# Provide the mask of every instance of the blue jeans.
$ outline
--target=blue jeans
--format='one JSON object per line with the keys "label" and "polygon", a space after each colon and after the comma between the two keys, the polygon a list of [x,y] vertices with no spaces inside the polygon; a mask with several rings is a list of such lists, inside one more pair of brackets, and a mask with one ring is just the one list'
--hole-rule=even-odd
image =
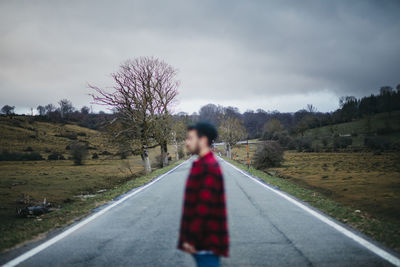
{"label": "blue jeans", "polygon": [[216,255],[213,253],[200,254],[194,253],[195,254],[191,254],[194,258],[195,262],[196,260],[197,267],[219,267],[220,265],[220,257],[217,255]]}

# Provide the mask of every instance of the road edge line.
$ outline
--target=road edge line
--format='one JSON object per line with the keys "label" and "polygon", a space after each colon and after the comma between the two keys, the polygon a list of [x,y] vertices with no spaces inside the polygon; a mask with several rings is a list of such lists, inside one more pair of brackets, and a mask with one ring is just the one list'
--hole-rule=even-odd
{"label": "road edge line", "polygon": [[183,162],[166,172],[160,175],[154,179],[150,182],[140,187],[127,195],[95,213],[84,219],[75,225],[48,240],[41,244],[27,251],[13,259],[7,262],[2,266],[6,267],[10,267],[15,266],[22,262],[26,260],[57,242],[93,220],[102,215],[112,208],[120,204],[124,201],[148,187],[155,183],[184,164],[192,158],[189,158]]}
{"label": "road edge line", "polygon": [[221,160],[240,172],[244,175],[250,178],[254,181],[284,198],[306,211],[320,220],[334,228],[338,231],[355,241],[372,252],[384,259],[388,261],[396,266],[400,266],[400,259],[381,248],[380,248],[367,240],[361,237],[340,225],[333,221],[327,217],[315,211],[301,203],[295,199],[266,184],[263,183],[227,161],[219,157]]}

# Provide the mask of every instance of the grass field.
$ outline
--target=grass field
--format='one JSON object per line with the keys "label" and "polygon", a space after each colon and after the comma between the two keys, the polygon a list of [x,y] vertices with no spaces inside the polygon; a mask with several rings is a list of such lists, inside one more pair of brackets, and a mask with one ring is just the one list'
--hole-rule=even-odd
{"label": "grass field", "polygon": [[[285,151],[282,166],[263,170],[271,174],[283,178],[308,188],[314,189],[335,200],[380,217],[400,223],[400,181],[400,154],[393,152],[384,152],[380,154],[375,154],[372,152],[338,152],[318,153],[314,152],[310,153],[290,151]],[[233,159],[243,164],[247,164],[247,153],[245,144],[233,148]],[[251,161],[255,151],[256,144],[251,144],[249,147]]]}
{"label": "grass field", "polygon": [[[331,125],[324,126],[306,130],[303,134],[304,137],[313,137],[313,145],[317,144],[322,147],[323,145],[320,138],[325,137],[331,137],[335,134],[342,135],[350,134],[353,142],[352,147],[364,147],[364,137],[370,135],[376,135],[374,134],[382,135],[389,141],[395,143],[400,143],[400,111],[393,111],[390,115],[387,113],[380,113],[372,115],[369,118],[365,117],[359,120]],[[328,143],[328,147],[332,147],[332,139]],[[301,133],[296,136],[301,138]],[[381,131],[387,131],[382,134]]]}
{"label": "grass field", "polygon": [[297,198],[306,202],[318,209],[344,223],[382,243],[400,253],[400,224],[378,217],[373,216],[365,210],[359,210],[335,200],[316,190],[307,188],[301,185],[294,183],[290,180],[281,178],[253,168],[254,167],[247,168],[247,165],[225,158],[228,161],[242,169],[245,170],[262,179],[267,183],[272,185],[292,195]]}
{"label": "grass field", "polygon": [[[68,153],[66,146],[73,141],[89,142],[87,146],[91,147],[90,153],[99,153],[99,159],[86,159],[84,165],[74,165],[72,160],[10,161],[0,161],[0,249],[3,250],[14,246],[26,240],[36,237],[46,231],[72,221],[77,217],[85,215],[93,208],[132,188],[147,182],[161,171],[153,164],[153,173],[149,175],[144,175],[140,156],[129,156],[126,160],[112,155],[100,155],[104,151],[115,153],[115,149],[100,132],[74,125],[67,125],[30,121],[26,118],[19,118],[14,121],[7,118],[1,117],[0,122],[0,149],[7,149],[14,152],[23,152],[28,146],[46,158],[48,154],[55,151],[63,154],[67,159]],[[44,198],[55,208],[61,208],[37,218],[17,218],[15,209],[20,206],[41,204]],[[149,151],[150,160],[154,163],[156,156],[160,154],[160,148],[156,147]],[[176,155],[171,145],[168,148],[173,160]],[[66,137],[59,136],[77,136],[77,141]],[[166,167],[162,171],[170,168]]]}
{"label": "grass field", "polygon": [[[371,152],[313,153],[285,151],[283,166],[261,170],[256,170],[251,167],[251,171],[263,176],[272,184],[281,186],[303,199],[342,221],[400,251],[400,155],[396,153],[384,153],[377,155]],[[237,145],[233,150],[233,161],[243,167],[247,165],[247,154],[246,145]],[[255,151],[256,144],[249,144],[250,163]],[[313,194],[327,201],[325,204],[307,194]]]}

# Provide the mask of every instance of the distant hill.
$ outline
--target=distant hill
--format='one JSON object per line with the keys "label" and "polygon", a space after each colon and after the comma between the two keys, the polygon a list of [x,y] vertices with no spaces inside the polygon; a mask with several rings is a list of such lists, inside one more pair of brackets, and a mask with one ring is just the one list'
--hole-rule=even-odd
{"label": "distant hill", "polygon": [[68,147],[71,143],[76,142],[86,143],[90,152],[100,154],[105,151],[115,153],[105,137],[98,131],[72,124],[68,124],[36,121],[34,117],[28,116],[0,116],[0,150],[6,150],[16,152],[25,152],[30,151],[39,152],[45,159],[51,152],[57,152],[65,154],[68,152]]}
{"label": "distant hill", "polygon": [[[383,139],[391,143],[400,144],[400,111],[393,111],[389,114],[388,112],[375,114],[358,120],[349,122],[334,124],[316,128],[306,130],[303,135],[303,137],[309,137],[315,141],[316,140],[320,143],[323,138],[331,138],[335,136],[348,137],[352,139],[351,147],[364,147],[364,139],[367,137],[374,137]],[[301,134],[296,134],[296,137],[301,137]]]}

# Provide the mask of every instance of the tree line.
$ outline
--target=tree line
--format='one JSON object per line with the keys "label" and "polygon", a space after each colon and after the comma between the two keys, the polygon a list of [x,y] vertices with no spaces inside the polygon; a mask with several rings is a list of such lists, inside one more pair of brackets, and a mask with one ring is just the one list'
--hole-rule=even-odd
{"label": "tree line", "polygon": [[[240,113],[238,107],[217,105],[212,103],[202,106],[199,111],[191,114],[184,112],[173,114],[172,110],[177,101],[178,89],[180,82],[177,78],[178,70],[162,60],[152,57],[141,57],[127,60],[120,65],[119,70],[111,74],[114,84],[112,89],[94,85],[89,83],[87,87],[93,89],[94,93],[90,93],[94,104],[106,106],[112,113],[101,112],[96,115],[86,106],[76,110],[68,99],[61,99],[57,107],[51,104],[37,106],[37,119],[58,122],[75,122],[79,125],[105,132],[112,142],[123,152],[141,156],[144,168],[147,173],[151,172],[149,153],[149,148],[160,147],[162,166],[168,165],[168,144],[174,144],[177,160],[186,132],[186,125],[202,120],[211,122],[218,128],[219,134],[218,142],[225,142],[228,158],[231,153],[231,147],[241,140],[258,138],[265,139],[275,139],[272,135],[284,133],[279,139],[283,140],[285,136],[297,133],[303,134],[305,130],[326,125],[349,121],[380,112],[390,112],[400,109],[400,85],[396,86],[396,91],[390,86],[381,87],[378,95],[373,94],[358,99],[353,96],[342,96],[339,100],[339,108],[332,112],[320,112],[310,103],[307,107],[294,112],[288,112],[282,113],[276,110],[269,112],[262,109],[250,110]],[[14,106],[5,105],[1,110],[3,114],[11,116],[14,112]]]}

